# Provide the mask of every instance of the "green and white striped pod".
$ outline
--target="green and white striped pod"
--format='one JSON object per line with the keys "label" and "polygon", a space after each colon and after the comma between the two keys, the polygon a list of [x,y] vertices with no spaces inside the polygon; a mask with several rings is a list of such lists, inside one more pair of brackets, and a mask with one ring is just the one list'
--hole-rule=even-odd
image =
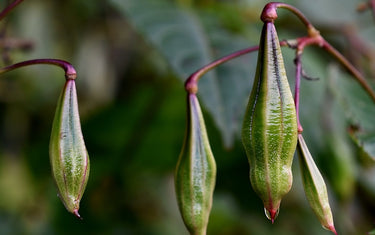
{"label": "green and white striped pod", "polygon": [[250,180],[253,188],[263,202],[267,217],[273,222],[278,215],[280,203],[283,196],[290,191],[292,184],[292,177],[291,166],[297,142],[297,121],[294,101],[287,78],[277,33],[273,22],[265,22],[262,31],[258,56],[257,68],[253,86],[244,119],[242,130],[242,141],[249,161],[250,169]]}
{"label": "green and white striped pod", "polygon": [[326,185],[322,176],[313,159],[301,134],[298,134],[298,152],[300,163],[301,174],[304,187],[305,194],[310,205],[320,222],[324,228],[331,231],[335,234],[337,234],[334,225],[333,218],[329,202],[327,190]]}
{"label": "green and white striped pod", "polygon": [[81,129],[75,83],[75,79],[67,79],[63,90],[58,101],[54,119],[50,141],[50,161],[52,169],[53,177],[57,186],[59,196],[68,211],[80,217],[78,213],[80,201],[84,192],[89,175],[89,157],[85,145]]}
{"label": "green and white striped pod", "polygon": [[176,169],[175,178],[175,187],[178,204],[183,220],[191,235],[205,235],[212,205],[212,201],[216,178],[216,164],[210,147],[203,117],[198,100],[195,94],[188,94],[187,128],[184,142],[182,150],[180,154]]}

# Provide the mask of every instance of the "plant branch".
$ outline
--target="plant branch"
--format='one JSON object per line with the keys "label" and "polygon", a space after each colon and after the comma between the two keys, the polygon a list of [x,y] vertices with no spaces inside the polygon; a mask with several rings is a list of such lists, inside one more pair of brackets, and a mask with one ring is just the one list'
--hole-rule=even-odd
{"label": "plant branch", "polygon": [[1,20],[7,15],[18,5],[24,1],[25,0],[15,0],[15,1],[8,5],[4,10],[0,12],[0,20]]}
{"label": "plant branch", "polygon": [[297,119],[298,133],[302,133],[303,131],[303,129],[300,122],[299,115],[299,106],[300,88],[301,79],[302,69],[302,65],[301,61],[302,51],[297,50],[296,53],[296,57],[294,61],[294,62],[296,66],[295,92],[294,100],[295,102],[296,113]]}
{"label": "plant branch", "polygon": [[32,65],[43,64],[53,65],[57,66],[61,68],[65,71],[65,78],[68,80],[72,80],[76,79],[76,71],[72,65],[68,62],[63,60],[55,59],[36,59],[32,60],[29,60],[17,63],[6,67],[0,68],[0,74],[1,74],[14,70],[18,68]]}
{"label": "plant branch", "polygon": [[370,85],[368,84],[366,80],[363,76],[347,59],[338,51],[326,41],[324,39],[323,45],[322,47],[342,64],[355,78],[365,90],[369,95],[374,102],[375,102],[375,93]]}
{"label": "plant branch", "polygon": [[189,77],[185,83],[185,89],[188,93],[192,94],[196,94],[198,91],[198,82],[201,77],[209,71],[214,68],[226,62],[242,55],[256,51],[259,49],[259,46],[252,46],[254,47],[247,48],[230,54],[214,61],[201,68],[189,76]]}
{"label": "plant branch", "polygon": [[[325,50],[329,53],[345,67],[355,78],[365,90],[369,95],[375,103],[375,93],[371,87],[364,78],[362,74],[339,52],[326,41],[315,28],[305,16],[297,9],[289,4],[277,2],[271,2],[265,6],[261,15],[261,19],[265,22],[270,21],[274,21],[277,17],[276,8],[284,8],[291,11],[293,13],[302,21],[307,28],[308,36],[297,39],[297,44],[296,48],[302,53],[304,48],[308,45],[317,45]],[[371,6],[375,8],[374,0],[370,0]]]}
{"label": "plant branch", "polygon": [[283,8],[288,10],[298,17],[303,24],[304,24],[307,29],[308,33],[309,36],[313,37],[317,35],[319,35],[319,31],[314,28],[314,27],[304,14],[299,10],[293,6],[290,5],[285,3],[279,2],[271,2],[267,4],[266,4],[261,14],[261,19],[263,22],[274,21],[277,17],[277,8]]}

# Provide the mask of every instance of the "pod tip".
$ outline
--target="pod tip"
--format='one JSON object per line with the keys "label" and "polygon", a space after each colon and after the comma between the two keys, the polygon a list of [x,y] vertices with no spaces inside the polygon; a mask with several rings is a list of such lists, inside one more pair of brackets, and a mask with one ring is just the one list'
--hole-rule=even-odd
{"label": "pod tip", "polygon": [[333,224],[330,225],[322,226],[323,228],[330,231],[336,235],[337,235],[336,229],[335,228]]}
{"label": "pod tip", "polygon": [[266,216],[272,223],[273,224],[275,220],[279,213],[279,208],[275,209],[268,209],[264,208],[264,209]]}
{"label": "pod tip", "polygon": [[271,223],[273,224],[277,216],[277,210],[269,210]]}
{"label": "pod tip", "polygon": [[336,235],[337,235],[336,229],[335,229],[334,225],[331,225],[328,229],[334,233]]}
{"label": "pod tip", "polygon": [[73,212],[74,215],[78,218],[82,220],[83,220],[83,219],[78,212],[78,209],[74,209]]}

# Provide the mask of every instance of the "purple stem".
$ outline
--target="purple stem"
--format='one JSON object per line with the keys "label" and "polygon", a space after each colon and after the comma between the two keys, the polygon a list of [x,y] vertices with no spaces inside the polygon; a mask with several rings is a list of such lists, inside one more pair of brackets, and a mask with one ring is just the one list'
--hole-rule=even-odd
{"label": "purple stem", "polygon": [[9,13],[18,5],[24,1],[25,0],[15,0],[15,1],[8,5],[4,10],[0,12],[0,20],[1,20]]}
{"label": "purple stem", "polygon": [[375,102],[375,93],[372,88],[367,82],[365,78],[363,76],[346,58],[331,45],[326,41],[323,39],[322,45],[323,49],[324,49],[339,61],[343,66],[345,68],[353,75],[356,80],[369,95],[374,102]]}
{"label": "purple stem", "polygon": [[216,60],[209,64],[201,68],[195,72],[191,75],[189,77],[185,83],[185,88],[188,93],[192,94],[196,94],[198,91],[198,80],[205,74],[212,69],[223,63],[228,61],[232,59],[243,55],[249,53],[253,52],[259,49],[259,46],[252,46],[254,47],[247,48],[233,53]]}
{"label": "purple stem", "polygon": [[297,119],[298,133],[302,133],[303,131],[303,129],[300,123],[299,114],[299,107],[300,93],[301,75],[302,70],[301,55],[302,55],[297,49],[297,55],[294,62],[296,66],[295,88],[295,98],[294,96],[295,102],[296,113]]}
{"label": "purple stem", "polygon": [[302,12],[293,6],[290,5],[282,2],[271,2],[267,4],[266,4],[261,14],[261,20],[264,22],[272,21],[276,20],[277,16],[277,8],[283,8],[288,10],[298,17],[302,23],[306,26],[309,36],[313,36],[320,33],[313,27],[311,23],[305,16]]}
{"label": "purple stem", "polygon": [[62,68],[65,72],[65,76],[67,80],[72,80],[76,79],[76,71],[72,65],[68,62],[63,60],[55,59],[35,59],[33,60],[29,60],[17,63],[6,67],[0,68],[0,74],[8,72],[16,69],[22,67],[39,64],[45,64],[54,65]]}

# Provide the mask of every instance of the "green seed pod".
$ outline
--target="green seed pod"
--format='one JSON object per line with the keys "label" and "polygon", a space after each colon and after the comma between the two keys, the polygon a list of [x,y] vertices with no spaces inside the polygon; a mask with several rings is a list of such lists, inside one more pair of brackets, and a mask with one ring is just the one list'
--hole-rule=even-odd
{"label": "green seed pod", "polygon": [[276,29],[272,22],[266,22],[263,27],[261,36],[256,73],[252,90],[245,115],[242,130],[242,140],[250,165],[250,180],[253,188],[258,195],[263,201],[267,217],[273,222],[278,214],[281,200],[284,195],[289,192],[292,185],[292,177],[291,166],[297,142],[297,121],[294,101],[287,78]]}
{"label": "green seed pod", "polygon": [[50,160],[52,169],[53,177],[57,186],[59,196],[68,211],[79,217],[78,211],[81,198],[84,192],[89,175],[89,157],[85,145],[81,130],[78,107],[75,83],[74,79],[67,79],[57,105],[50,141]]}
{"label": "green seed pod", "polygon": [[317,167],[307,147],[302,135],[300,133],[298,136],[298,153],[300,161],[300,166],[304,188],[304,189],[308,202],[324,228],[329,230],[336,234],[337,234],[334,225],[333,218],[331,210],[329,203],[327,189],[324,180]]}
{"label": "green seed pod", "polygon": [[212,201],[216,178],[216,164],[210,147],[203,117],[196,94],[188,94],[187,128],[183,147],[178,160],[175,176],[175,187],[178,204],[182,217],[187,228],[192,235],[202,235],[206,234],[207,225],[212,205]]}

